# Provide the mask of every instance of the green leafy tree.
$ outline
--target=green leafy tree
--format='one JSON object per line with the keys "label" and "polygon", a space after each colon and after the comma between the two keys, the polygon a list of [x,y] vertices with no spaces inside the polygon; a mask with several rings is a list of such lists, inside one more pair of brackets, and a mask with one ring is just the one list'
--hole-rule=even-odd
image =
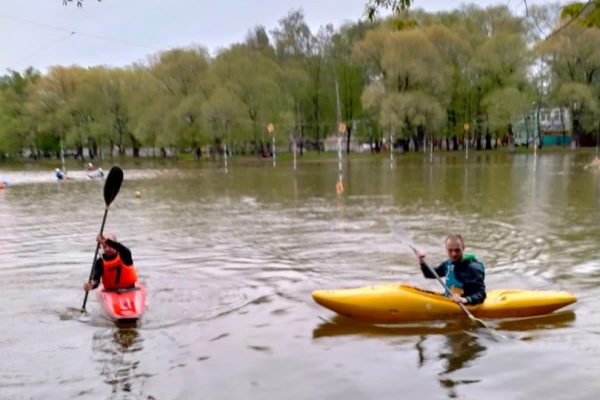
{"label": "green leafy tree", "polygon": [[[573,132],[577,140],[581,140],[585,134],[593,129],[595,125],[596,103],[600,93],[600,77],[597,73],[600,69],[600,29],[595,27],[585,28],[578,24],[572,24],[538,45],[537,50],[539,55],[543,57],[551,72],[549,95],[551,99],[568,108],[571,114],[573,126]],[[587,114],[590,118],[584,118]]]}
{"label": "green leafy tree", "polygon": [[154,100],[165,104],[156,108],[169,110],[164,116],[164,123],[169,126],[168,135],[159,139],[163,145],[179,147],[198,146],[205,141],[206,135],[202,127],[202,107],[209,99],[217,84],[217,80],[213,76],[211,69],[211,60],[206,49],[198,46],[194,46],[186,49],[174,49],[160,53],[150,58],[149,72],[156,79],[162,98]]}
{"label": "green leafy tree", "polygon": [[567,18],[568,23],[573,20],[586,27],[600,27],[600,0],[592,0],[585,2],[575,2],[565,5],[562,10],[561,15],[563,18]]}
{"label": "green leafy tree", "polygon": [[56,66],[49,69],[47,74],[43,76],[33,84],[28,86],[29,96],[26,107],[36,122],[37,132],[41,134],[50,134],[55,136],[58,142],[66,146],[74,146],[77,150],[77,157],[83,157],[83,127],[89,120],[90,111],[78,99],[76,94],[81,88],[85,71],[79,67],[66,67]]}
{"label": "green leafy tree", "polygon": [[[361,126],[351,122],[357,119],[364,120],[366,116],[363,110],[361,100],[361,95],[365,82],[365,71],[360,67],[351,62],[352,48],[363,38],[367,28],[362,22],[354,25],[349,24],[343,25],[338,32],[333,32],[329,43],[331,44],[327,57],[333,64],[334,77],[337,93],[339,97],[339,111],[338,122],[347,122],[347,152],[350,153],[350,146],[352,135],[356,135],[355,128]],[[366,133],[365,128],[362,133]]]}
{"label": "green leafy tree", "polygon": [[10,71],[8,75],[0,77],[0,158],[5,154],[15,154],[27,146],[35,147],[35,122],[27,112],[26,105],[29,98],[28,86],[34,83],[40,79],[40,73],[30,67],[22,74],[15,71]]}
{"label": "green leafy tree", "polygon": [[167,119],[170,110],[173,106],[173,97],[165,95],[164,89],[159,80],[155,78],[146,66],[138,64],[132,67],[130,76],[131,82],[129,86],[133,89],[125,93],[127,104],[128,102],[128,114],[130,118],[130,129],[132,133],[143,146],[151,149],[152,154],[155,158],[157,148],[169,147],[171,140],[169,137],[171,131]]}
{"label": "green leafy tree", "polygon": [[354,50],[354,60],[361,62],[371,71],[370,82],[363,95],[363,103],[372,110],[377,111],[380,124],[393,132],[399,130],[409,137],[416,137],[422,145],[427,133],[431,134],[439,128],[445,116],[445,108],[449,100],[449,78],[451,71],[438,50],[421,30],[394,31],[384,27],[372,32],[368,32],[362,42],[358,43]]}
{"label": "green leafy tree", "polygon": [[213,146],[213,156],[216,154],[222,154],[223,149],[222,145],[230,142],[236,139],[235,132],[249,128],[241,124],[246,107],[232,91],[227,88],[219,87],[213,92],[208,100],[204,105],[202,115],[206,130],[212,138]]}
{"label": "green leafy tree", "polygon": [[[256,146],[261,141],[267,124],[271,122],[280,123],[280,112],[290,109],[291,98],[283,93],[281,89],[282,80],[282,70],[273,58],[266,56],[263,52],[252,49],[244,45],[236,45],[220,53],[213,63],[215,75],[219,77],[222,86],[226,86],[238,99],[240,104],[244,104],[245,110],[244,117],[251,125],[251,135],[245,139],[251,139]],[[254,151],[259,152],[258,145]],[[249,75],[248,71],[255,71]]]}

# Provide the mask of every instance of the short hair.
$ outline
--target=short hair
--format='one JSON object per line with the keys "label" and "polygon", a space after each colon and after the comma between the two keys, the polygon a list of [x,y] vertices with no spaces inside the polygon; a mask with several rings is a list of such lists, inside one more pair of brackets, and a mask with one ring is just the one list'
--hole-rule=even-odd
{"label": "short hair", "polygon": [[448,234],[445,240],[445,244],[446,243],[450,240],[459,240],[464,248],[464,241],[463,237],[459,234],[455,233],[450,233],[452,234]]}

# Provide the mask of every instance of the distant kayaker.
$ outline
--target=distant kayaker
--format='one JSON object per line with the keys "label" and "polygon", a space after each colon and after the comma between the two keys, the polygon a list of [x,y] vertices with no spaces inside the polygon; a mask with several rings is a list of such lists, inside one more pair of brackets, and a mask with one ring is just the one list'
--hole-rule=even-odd
{"label": "distant kayaker", "polygon": [[90,179],[95,179],[102,178],[104,177],[104,173],[102,169],[103,168],[97,168],[90,162],[85,166],[86,174]]}
{"label": "distant kayaker", "polygon": [[65,178],[65,173],[58,168],[56,168],[55,171],[55,175],[58,181],[63,181]]}
{"label": "distant kayaker", "polygon": [[107,233],[103,235],[98,235],[96,240],[102,248],[102,257],[98,258],[95,263],[91,281],[84,283],[83,287],[85,291],[89,291],[98,287],[101,281],[105,289],[125,289],[135,286],[137,279],[137,275],[135,267],[133,263],[131,252],[127,247],[118,242],[115,235]]}
{"label": "distant kayaker", "polygon": [[[473,255],[464,253],[465,244],[462,236],[458,234],[449,234],[445,241],[446,250],[449,258],[434,269],[437,274],[441,277],[446,277],[446,284],[452,293],[445,293],[456,302],[469,305],[473,305],[482,303],[486,297],[485,285],[484,281],[485,275],[483,264]],[[426,254],[422,252],[417,252],[417,258],[419,262],[423,273],[426,278],[435,279],[424,260]]]}

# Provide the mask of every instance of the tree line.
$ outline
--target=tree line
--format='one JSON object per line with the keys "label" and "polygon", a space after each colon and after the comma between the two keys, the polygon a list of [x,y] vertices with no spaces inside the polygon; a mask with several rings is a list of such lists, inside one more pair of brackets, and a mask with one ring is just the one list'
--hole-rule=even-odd
{"label": "tree line", "polygon": [[[252,29],[244,40],[212,55],[202,46],[171,49],[152,54],[145,61],[122,68],[55,66],[43,74],[31,68],[23,72],[11,71],[0,78],[0,152],[4,157],[21,154],[25,148],[33,154],[56,153],[60,148],[73,149],[80,158],[87,147],[91,157],[132,149],[135,156],[143,149],[191,150],[210,145],[242,154],[263,154],[269,151],[270,135],[275,135],[278,143],[297,143],[300,149],[322,149],[323,140],[345,126],[345,139],[378,143],[387,140],[412,139],[419,149],[429,141],[468,135],[479,140],[487,135],[511,136],[513,121],[543,107],[565,107],[572,116],[574,136],[591,141],[600,124],[598,105],[600,93],[600,29],[594,23],[563,23],[579,9],[562,9],[557,5],[529,6],[527,16],[515,15],[505,6],[482,8],[471,4],[449,12],[429,13],[419,10],[404,11],[388,19],[348,23],[335,30],[331,24],[312,32],[301,10],[290,11],[271,32],[261,25]],[[272,133],[266,132],[269,122],[275,127]]]}

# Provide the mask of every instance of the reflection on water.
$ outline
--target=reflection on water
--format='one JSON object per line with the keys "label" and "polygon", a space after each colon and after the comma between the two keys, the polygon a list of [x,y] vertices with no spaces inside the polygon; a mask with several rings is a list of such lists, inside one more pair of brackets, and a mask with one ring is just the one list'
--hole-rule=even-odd
{"label": "reflection on water", "polygon": [[[467,379],[460,371],[469,368],[476,359],[484,357],[489,346],[502,346],[503,344],[486,335],[477,334],[472,331],[473,325],[467,320],[444,321],[413,324],[390,324],[386,325],[365,323],[340,316],[335,316],[329,320],[322,319],[320,324],[313,331],[313,339],[320,339],[339,336],[385,337],[394,338],[401,336],[415,337],[414,347],[417,359],[416,366],[420,369],[433,369],[437,371],[438,379],[441,388],[445,390],[448,398],[460,398],[459,388],[464,385],[480,383],[481,378]],[[504,332],[509,331],[518,332],[519,336],[511,335],[504,338],[509,341],[522,341],[527,342],[533,339],[532,335],[526,332],[537,333],[546,330],[569,328],[576,318],[574,311],[564,311],[548,315],[528,318],[511,319],[495,321],[494,329]],[[442,338],[442,341],[431,346],[432,337]],[[432,353],[432,349],[436,347],[437,351]],[[463,377],[454,379],[455,375]]]}
{"label": "reflection on water", "polygon": [[496,329],[503,330],[524,332],[529,331],[536,331],[549,329],[564,328],[570,327],[576,318],[576,314],[571,310],[567,311],[556,312],[552,314],[542,316],[526,318],[501,320],[495,325]]}
{"label": "reflection on water", "polygon": [[[459,385],[470,384],[479,382],[479,379],[452,379],[451,377],[453,372],[460,370],[469,365],[473,361],[484,354],[486,347],[482,344],[482,340],[476,336],[462,333],[464,334],[451,334],[445,336],[445,344],[438,355],[439,359],[443,361],[441,369],[438,373],[438,381],[441,387],[447,390],[447,396],[450,398],[458,398],[456,387]],[[421,344],[426,340],[426,336],[422,336],[415,347],[419,355],[419,366],[422,367],[425,363],[424,346]]]}
{"label": "reflection on water", "polygon": [[[438,321],[409,324],[376,324],[366,323],[336,315],[329,320],[321,319],[321,323],[313,330],[313,338],[317,339],[325,337],[348,335],[377,336],[411,336],[452,335],[467,332],[468,336],[477,336],[472,332],[473,326],[468,319],[460,319],[448,321]],[[504,332],[509,331],[520,332],[535,331],[568,327],[577,319],[574,311],[563,311],[547,315],[533,317],[486,321],[486,325],[496,330]]]}
{"label": "reflection on water", "polygon": [[[0,302],[0,374],[0,398],[190,399],[201,398],[318,399],[398,398],[399,389],[406,398],[572,398],[564,388],[582,388],[596,398],[600,395],[599,364],[600,312],[598,289],[600,285],[600,174],[583,168],[590,159],[576,154],[538,155],[535,161],[526,155],[472,154],[467,162],[459,155],[396,158],[390,170],[388,158],[363,158],[344,165],[344,194],[336,195],[337,163],[319,159],[299,163],[297,171],[284,161],[276,165],[233,160],[227,172],[208,163],[179,164],[163,170],[124,167],[125,181],[109,212],[106,227],[131,248],[141,281],[147,286],[149,307],[139,327],[117,327],[103,315],[101,306],[92,295],[85,314],[78,313],[82,298],[81,284],[87,278],[104,207],[101,182],[77,180],[58,185],[43,171],[1,171],[16,183],[0,193],[0,290],[7,301]],[[389,226],[401,228],[412,243],[427,252],[432,264],[444,258],[443,239],[449,230],[463,232],[469,249],[486,263],[486,284],[489,288],[562,289],[574,292],[580,300],[566,312],[533,319],[485,321],[509,339],[498,344],[473,331],[465,319],[417,325],[366,325],[338,319],[312,301],[310,294],[315,289],[353,287],[398,281],[437,291],[437,283],[424,279],[410,249],[398,243]]]}
{"label": "reflection on water", "polygon": [[317,339],[319,338],[344,335],[383,336],[410,336],[433,335],[442,335],[458,333],[469,327],[467,323],[460,323],[460,321],[438,322],[415,324],[397,324],[381,325],[364,323],[336,315],[330,321],[324,320],[313,331],[313,338]]}
{"label": "reflection on water", "polygon": [[95,355],[95,360],[98,364],[99,372],[105,383],[112,387],[111,393],[116,393],[123,392],[128,393],[132,392],[132,382],[149,376],[147,374],[139,375],[136,371],[140,363],[135,354],[143,350],[143,341],[140,337],[137,328],[114,328],[96,332],[93,336],[92,344]]}
{"label": "reflection on water", "polygon": [[[115,330],[113,336],[115,343],[119,345],[121,350],[125,351],[129,350],[136,341],[139,335],[138,330],[134,327],[123,327],[118,324],[119,328]],[[141,346],[138,348],[132,348],[131,351],[138,351],[142,349]],[[141,340],[137,342],[141,345]]]}
{"label": "reflection on water", "polygon": [[482,339],[476,336],[467,334],[455,334],[451,335],[446,335],[446,345],[443,351],[440,351],[439,358],[444,361],[442,371],[438,374],[449,374],[463,368],[469,363],[482,355],[486,348],[482,343]]}
{"label": "reflection on water", "polygon": [[71,320],[77,320],[75,319],[84,320],[82,319],[86,317],[84,313],[83,314],[80,308],[68,307],[65,310],[58,313],[60,320],[66,321]]}
{"label": "reflection on water", "polygon": [[447,397],[452,399],[459,397],[456,388],[459,385],[472,384],[480,382],[479,380],[472,380],[464,379],[460,380],[444,379],[439,380],[440,385],[448,391]]}

